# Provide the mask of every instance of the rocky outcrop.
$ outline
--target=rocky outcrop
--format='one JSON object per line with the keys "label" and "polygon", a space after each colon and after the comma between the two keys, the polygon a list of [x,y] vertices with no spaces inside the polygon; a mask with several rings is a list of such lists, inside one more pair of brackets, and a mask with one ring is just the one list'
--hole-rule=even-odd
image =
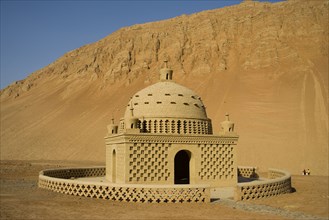
{"label": "rocky outcrop", "polygon": [[[28,90],[38,78],[54,76],[63,80],[73,80],[84,76],[89,80],[99,79],[107,84],[112,84],[121,79],[130,81],[147,72],[156,73],[162,60],[167,57],[176,71],[189,75],[206,75],[211,72],[222,72],[239,67],[243,70],[280,66],[285,63],[297,62],[296,66],[306,71],[312,61],[304,63],[308,58],[328,56],[328,32],[327,17],[328,1],[292,1],[273,4],[245,1],[239,5],[220,9],[207,11],[191,15],[186,15],[163,21],[133,26],[121,29],[105,38],[97,42],[69,52],[55,62],[31,75],[28,79],[17,82],[2,91],[2,97],[15,96]],[[312,50],[312,57],[305,56],[308,50]],[[299,63],[303,63],[304,67],[300,67]]]}

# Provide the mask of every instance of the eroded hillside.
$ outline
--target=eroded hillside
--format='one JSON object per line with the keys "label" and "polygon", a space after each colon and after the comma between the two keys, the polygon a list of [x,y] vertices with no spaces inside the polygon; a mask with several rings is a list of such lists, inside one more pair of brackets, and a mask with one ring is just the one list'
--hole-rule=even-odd
{"label": "eroded hillside", "polygon": [[144,87],[158,81],[158,72],[164,59],[168,59],[174,73],[175,81],[194,90],[202,97],[207,109],[208,117],[212,119],[215,132],[219,131],[219,122],[223,120],[225,112],[229,112],[236,125],[236,129],[240,136],[238,148],[240,165],[255,165],[263,169],[270,167],[283,168],[298,174],[303,168],[310,168],[313,174],[328,175],[328,0],[293,1],[274,3],[244,2],[239,5],[182,16],[162,21],[137,25],[121,29],[101,40],[69,52],[50,65],[32,74],[24,80],[15,83],[1,91],[1,159],[49,159],[92,160],[103,161],[105,157],[104,137],[107,125],[113,115],[117,121],[122,116],[130,96]]}

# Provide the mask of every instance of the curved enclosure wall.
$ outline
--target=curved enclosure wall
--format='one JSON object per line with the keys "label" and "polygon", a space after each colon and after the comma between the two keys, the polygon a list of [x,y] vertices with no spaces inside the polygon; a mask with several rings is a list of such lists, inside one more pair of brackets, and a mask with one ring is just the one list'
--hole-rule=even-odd
{"label": "curved enclosure wall", "polygon": [[57,169],[41,171],[39,175],[39,182],[38,184],[40,188],[46,189],[65,194],[95,198],[117,201],[129,202],[152,203],[201,203],[210,201],[210,191],[209,187],[200,185],[180,185],[182,186],[154,185],[150,186],[133,184],[114,184],[102,182],[89,182],[77,179],[74,178],[104,176],[105,174],[105,167],[95,167],[93,168],[77,168]]}
{"label": "curved enclosure wall", "polygon": [[238,175],[239,177],[252,178],[257,178],[260,176],[257,173],[257,167],[238,167]]}
{"label": "curved enclosure wall", "polygon": [[[75,178],[92,177],[104,177],[105,173],[105,167],[95,167],[91,168],[70,168],[46,170],[39,172],[39,188],[46,189],[65,194],[95,198],[117,201],[149,203],[191,203],[210,202],[210,187],[203,185],[154,185],[132,184],[114,184],[94,181],[92,182],[85,181]],[[273,169],[269,169],[268,176],[269,179],[262,181],[243,183],[238,183],[236,189],[235,196],[235,200],[246,200],[263,198],[291,192],[291,178],[290,174],[284,171]],[[256,168],[250,167],[240,167],[238,173],[245,173],[244,177],[250,177],[254,172]]]}
{"label": "curved enclosure wall", "polygon": [[[261,181],[242,183],[238,183],[236,189],[235,200],[250,200],[268,197],[274,196],[291,192],[291,175],[287,172],[281,170],[273,169],[269,169],[268,174],[268,179]],[[256,168],[250,167],[239,167],[238,170],[242,170],[239,172],[246,177],[250,177],[254,175]]]}
{"label": "curved enclosure wall", "polygon": [[58,178],[63,179],[72,179],[84,177],[93,177],[104,176],[105,174],[105,167],[95,167],[91,168],[87,167],[85,168],[64,168],[48,170],[41,171],[39,175],[39,178],[43,176]]}

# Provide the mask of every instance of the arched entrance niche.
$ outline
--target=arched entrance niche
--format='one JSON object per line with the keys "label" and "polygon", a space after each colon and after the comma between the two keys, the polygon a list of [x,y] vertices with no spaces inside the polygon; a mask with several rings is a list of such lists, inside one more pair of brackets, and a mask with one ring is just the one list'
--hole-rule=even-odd
{"label": "arched entrance niche", "polygon": [[174,159],[174,183],[177,184],[190,184],[190,166],[191,152],[186,150],[181,150],[177,152]]}
{"label": "arched entrance niche", "polygon": [[113,150],[112,155],[112,182],[115,183],[116,181],[116,152],[117,151]]}

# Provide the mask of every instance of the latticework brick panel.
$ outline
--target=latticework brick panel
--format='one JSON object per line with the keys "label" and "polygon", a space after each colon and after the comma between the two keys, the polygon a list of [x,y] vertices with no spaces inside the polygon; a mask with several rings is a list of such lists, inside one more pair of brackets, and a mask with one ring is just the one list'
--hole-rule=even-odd
{"label": "latticework brick panel", "polygon": [[[105,168],[83,168],[79,169],[70,169],[48,170],[40,172],[39,179],[39,187],[61,193],[72,195],[118,201],[129,202],[152,203],[201,203],[210,201],[210,188],[201,186],[195,187],[180,186],[174,185],[171,187],[166,186],[164,187],[159,186],[147,187],[144,185],[122,185],[124,186],[116,185],[112,185],[100,182],[99,183],[89,182],[85,182],[81,180],[72,180],[67,178],[75,178],[78,176],[72,176],[73,170],[80,178],[83,173],[95,176],[95,173],[105,173]],[[50,174],[54,177],[47,176],[46,173]],[[60,179],[59,177],[62,177],[66,179]],[[84,170],[88,170],[88,172],[84,172]],[[70,173],[70,175],[66,175],[66,173]]]}
{"label": "latticework brick panel", "polygon": [[[269,176],[280,176],[280,177],[273,179],[266,180],[254,182],[242,183],[238,183],[236,191],[236,194],[235,199],[238,200],[249,200],[256,199],[278,195],[288,193],[292,192],[291,191],[291,175],[288,173],[284,171],[276,170],[269,170]],[[276,175],[271,175],[272,171]]]}
{"label": "latticework brick panel", "polygon": [[258,177],[257,172],[257,168],[253,167],[240,167],[239,165],[238,170],[238,176],[240,176],[248,178],[253,178]]}
{"label": "latticework brick panel", "polygon": [[129,147],[129,182],[143,183],[144,182],[164,182],[168,180],[170,174],[168,164],[168,148],[170,148],[171,144],[143,143],[136,143]]}
{"label": "latticework brick panel", "polygon": [[236,173],[235,174],[234,164],[233,151],[233,147],[229,145],[213,144],[204,144],[199,146],[201,150],[201,166],[200,170],[199,175],[202,180],[212,180],[231,179],[235,177]]}
{"label": "latticework brick panel", "polygon": [[47,170],[43,171],[43,175],[51,177],[59,178],[64,179],[76,178],[83,177],[89,177],[104,176],[105,174],[105,167],[97,167],[93,168],[74,168],[66,169],[68,168],[52,170]]}

